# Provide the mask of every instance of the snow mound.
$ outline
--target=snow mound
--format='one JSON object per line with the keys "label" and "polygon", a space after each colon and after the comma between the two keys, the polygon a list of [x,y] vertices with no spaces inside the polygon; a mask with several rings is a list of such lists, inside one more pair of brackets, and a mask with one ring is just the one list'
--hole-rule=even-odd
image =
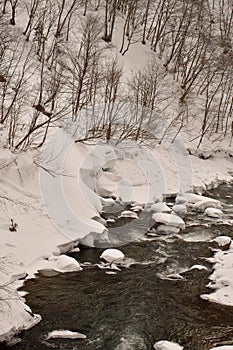
{"label": "snow mound", "polygon": [[185,215],[187,213],[187,209],[186,205],[182,204],[177,204],[172,207],[172,211],[176,213],[178,215]]}
{"label": "snow mound", "polygon": [[86,339],[87,337],[86,335],[78,332],[75,332],[67,330],[56,330],[49,332],[47,337],[46,339],[48,340],[54,338],[61,338],[78,339]]}
{"label": "snow mound", "polygon": [[122,262],[125,256],[124,257],[124,253],[117,249],[106,249],[102,254],[100,257],[100,258],[105,260],[106,261],[110,263],[115,262],[115,263],[120,262]]}
{"label": "snow mound", "polygon": [[165,225],[179,227],[180,229],[184,229],[185,228],[185,224],[183,220],[180,217],[173,214],[161,213],[154,213],[152,216],[152,218],[155,222],[165,224]]}
{"label": "snow mound", "polygon": [[154,345],[154,349],[157,350],[181,350],[184,348],[182,347],[176,343],[164,340],[162,340],[157,342]]}
{"label": "snow mound", "polygon": [[207,199],[209,200],[201,200],[197,202],[193,205],[193,209],[197,211],[198,212],[204,212],[207,208],[211,208],[222,209],[221,203],[215,200]]}
{"label": "snow mound", "polygon": [[151,206],[151,211],[158,213],[170,213],[172,211],[171,208],[166,205],[166,203],[162,202],[160,203],[156,203]]}
{"label": "snow mound", "polygon": [[51,257],[49,260],[50,263],[51,261],[51,269],[62,273],[69,272],[81,271],[82,269],[76,259],[73,258],[65,255],[61,255],[57,257]]}
{"label": "snow mound", "polygon": [[215,218],[220,218],[223,214],[222,210],[215,208],[210,207],[206,209],[205,208],[204,214],[210,217]]}

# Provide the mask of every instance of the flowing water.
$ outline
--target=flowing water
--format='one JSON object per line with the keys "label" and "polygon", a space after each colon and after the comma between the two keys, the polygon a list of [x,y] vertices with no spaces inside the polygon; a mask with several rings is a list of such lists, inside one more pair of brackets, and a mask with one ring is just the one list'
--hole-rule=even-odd
{"label": "flowing water", "polygon": [[[201,294],[211,292],[206,286],[212,267],[206,260],[212,253],[209,240],[219,235],[229,235],[233,237],[232,226],[206,218],[201,214],[189,214],[185,219],[187,226],[185,230],[181,235],[159,236],[152,239],[146,238],[145,233],[148,227],[149,213],[143,212],[140,216],[140,220],[135,220],[129,225],[117,225],[113,230],[113,235],[121,234],[126,241],[134,235],[141,239],[119,247],[126,254],[130,267],[125,267],[115,274],[108,274],[96,266],[103,249],[82,248],[80,253],[70,254],[83,264],[84,268],[82,272],[61,274],[53,277],[47,277],[40,275],[35,279],[27,281],[24,287],[29,293],[26,298],[29,305],[35,313],[41,314],[42,320],[38,325],[22,334],[22,341],[13,347],[14,350],[47,350],[51,348],[66,350],[72,349],[85,350],[152,350],[155,342],[162,339],[178,342],[186,350],[207,350],[216,345],[222,345],[233,344],[233,307],[229,307],[211,303],[200,298]],[[207,194],[221,200],[224,205],[224,220],[233,219],[233,186],[223,185]],[[46,336],[51,330],[68,329],[86,334],[88,338],[83,340],[55,339],[46,340]],[[188,270],[194,264],[204,265],[208,270]]]}

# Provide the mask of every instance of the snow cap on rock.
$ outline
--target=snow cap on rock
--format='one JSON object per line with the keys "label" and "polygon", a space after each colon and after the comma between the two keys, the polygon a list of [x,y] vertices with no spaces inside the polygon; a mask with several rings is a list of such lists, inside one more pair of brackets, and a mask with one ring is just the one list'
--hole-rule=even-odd
{"label": "snow cap on rock", "polygon": [[154,345],[154,349],[157,350],[183,350],[183,346],[182,348],[179,344],[172,342],[164,340],[163,340],[156,342]]}
{"label": "snow cap on rock", "polygon": [[205,209],[204,214],[210,217],[216,218],[220,218],[221,217],[223,213],[222,210],[215,208],[209,207]]}
{"label": "snow cap on rock", "polygon": [[55,258],[55,263],[53,268],[55,271],[62,272],[69,272],[78,271],[82,270],[82,269],[76,259],[73,258],[65,255],[60,255],[60,256]]}
{"label": "snow cap on rock", "polygon": [[215,238],[212,241],[212,242],[216,248],[219,248],[223,250],[228,250],[230,248],[231,242],[231,237],[225,236],[219,236]]}
{"label": "snow cap on rock", "polygon": [[183,229],[185,228],[185,224],[183,220],[178,216],[173,214],[161,213],[154,213],[152,216],[152,218],[155,222],[160,223],[171,226],[179,227],[179,228]]}
{"label": "snow cap on rock", "polygon": [[159,213],[169,213],[171,212],[171,208],[166,205],[166,203],[162,202],[160,203],[156,203],[151,206],[151,211]]}
{"label": "snow cap on rock", "polygon": [[121,251],[117,249],[106,249],[102,254],[100,257],[100,258],[105,260],[106,261],[110,263],[115,262],[122,262],[124,258],[124,253]]}

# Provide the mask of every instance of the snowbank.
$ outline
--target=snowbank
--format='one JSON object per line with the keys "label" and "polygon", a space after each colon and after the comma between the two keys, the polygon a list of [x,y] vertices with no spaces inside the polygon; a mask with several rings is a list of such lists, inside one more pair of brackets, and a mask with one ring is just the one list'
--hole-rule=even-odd
{"label": "snowbank", "polygon": [[24,330],[26,330],[32,327],[40,321],[41,317],[38,315],[33,313],[29,307],[25,303],[23,299],[17,291],[17,279],[25,275],[25,271],[23,271],[22,266],[16,262],[12,256],[8,256],[7,258],[0,257],[0,267],[1,265],[0,274],[0,316],[1,320],[0,325],[0,342],[9,342],[12,337]]}
{"label": "snowbank", "polygon": [[[214,264],[214,273],[208,278],[212,281],[208,285],[208,287],[215,290],[212,294],[203,294],[201,297],[206,300],[218,303],[225,305],[229,305],[233,306],[233,275],[232,271],[233,261],[233,248],[231,243],[230,247],[227,251],[221,250],[216,251],[213,257],[208,259],[208,260]],[[225,243],[226,239],[220,238],[219,243],[221,245]]]}

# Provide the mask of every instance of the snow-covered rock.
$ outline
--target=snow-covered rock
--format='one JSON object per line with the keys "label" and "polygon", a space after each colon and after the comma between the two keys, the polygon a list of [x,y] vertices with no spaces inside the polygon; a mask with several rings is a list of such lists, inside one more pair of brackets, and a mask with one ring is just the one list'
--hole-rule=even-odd
{"label": "snow-covered rock", "polygon": [[193,193],[189,193],[185,193],[177,197],[181,200],[182,197],[187,203],[194,204],[201,201],[204,202],[210,201],[211,202],[219,203],[219,201],[215,199],[208,197]]}
{"label": "snow-covered rock", "polygon": [[216,218],[220,218],[223,214],[222,210],[215,208],[209,207],[205,209],[204,214],[210,217]]}
{"label": "snow-covered rock", "polygon": [[138,217],[137,213],[129,210],[125,210],[127,211],[123,211],[119,217],[119,218],[123,218],[127,217],[135,219],[138,219]]}
{"label": "snow-covered rock", "polygon": [[156,203],[151,206],[151,211],[152,211],[156,213],[171,213],[172,209],[171,211],[171,208],[166,205],[166,203],[162,202],[160,203]]}
{"label": "snow-covered rock", "polygon": [[207,208],[211,208],[222,209],[221,203],[215,200],[207,199],[209,200],[201,200],[197,202],[193,205],[193,209],[198,212],[204,212]]}
{"label": "snow-covered rock", "polygon": [[118,263],[122,262],[124,258],[125,257],[123,252],[117,249],[107,249],[101,254],[100,258],[103,259],[108,262],[111,263],[113,262]]}
{"label": "snow-covered rock", "polygon": [[228,250],[231,244],[231,237],[225,236],[219,236],[215,238],[212,241],[215,247],[218,248],[222,249],[223,250]]}
{"label": "snow-covered rock", "polygon": [[65,255],[61,255],[57,257],[53,257],[49,259],[49,262],[51,262],[51,269],[55,270],[56,271],[64,273],[65,272],[70,272],[81,271],[82,269],[76,259],[73,258]]}
{"label": "snow-covered rock", "polygon": [[49,332],[46,339],[48,340],[54,338],[61,338],[78,339],[86,339],[87,337],[86,335],[78,332],[74,332],[69,330],[55,330],[50,332]]}
{"label": "snow-covered rock", "polygon": [[134,204],[131,208],[132,211],[137,212],[143,211],[143,206],[135,204],[135,206]]}
{"label": "snow-covered rock", "polygon": [[182,204],[177,204],[172,207],[172,211],[176,213],[178,215],[185,215],[187,213],[187,209],[186,205]]}
{"label": "snow-covered rock", "polygon": [[182,350],[183,348],[183,347],[176,343],[164,340],[163,340],[156,342],[154,345],[154,349],[157,350]]}
{"label": "snow-covered rock", "polygon": [[114,223],[115,221],[115,219],[113,218],[108,218],[106,221],[106,223]]}
{"label": "snow-covered rock", "polygon": [[190,270],[194,270],[194,269],[202,271],[200,270],[208,270],[206,266],[205,268],[205,266],[196,264],[197,265],[192,265],[190,268]]}
{"label": "snow-covered rock", "polygon": [[76,247],[72,249],[68,252],[72,253],[75,253],[80,252],[80,248]]}
{"label": "snow-covered rock", "polygon": [[169,226],[180,227],[178,228],[183,229],[185,228],[185,224],[183,220],[178,216],[173,214],[161,213],[154,213],[152,216],[152,218],[155,222],[164,224]]}
{"label": "snow-covered rock", "polygon": [[114,199],[110,198],[101,198],[101,202],[103,206],[110,206],[114,205],[115,202]]}

